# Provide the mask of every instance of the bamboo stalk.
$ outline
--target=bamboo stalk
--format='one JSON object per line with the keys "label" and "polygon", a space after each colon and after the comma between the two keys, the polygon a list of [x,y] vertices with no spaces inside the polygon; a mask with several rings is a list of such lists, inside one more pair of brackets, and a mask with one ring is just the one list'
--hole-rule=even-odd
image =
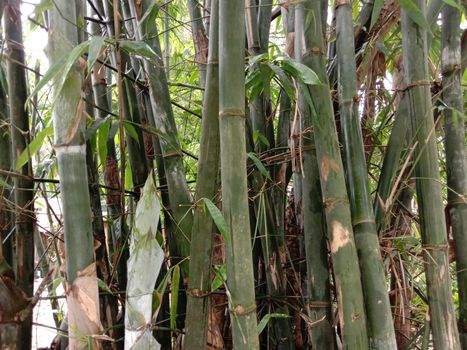
{"label": "bamboo stalk", "polygon": [[[420,227],[424,249],[425,269],[430,310],[430,320],[435,348],[444,349],[460,349],[460,345],[452,296],[451,283],[449,272],[447,245],[447,237],[441,191],[433,117],[428,69],[428,55],[426,39],[426,29],[413,22],[406,10],[402,8],[402,37],[405,77],[409,99],[409,113],[414,134],[418,143],[415,153],[416,164],[415,164],[417,195],[420,219]],[[426,9],[424,0],[415,2],[423,13]]]}
{"label": "bamboo stalk", "polygon": [[198,167],[197,186],[195,198],[197,204],[195,208],[190,255],[190,271],[187,296],[188,297],[185,344],[189,344],[189,348],[195,350],[204,350],[206,347],[208,327],[208,317],[210,308],[211,261],[213,234],[213,223],[211,217],[206,212],[202,198],[213,199],[218,191],[219,181],[218,175],[220,162],[219,155],[220,149],[219,142],[219,93],[218,50],[219,28],[219,11],[218,0],[211,0],[211,6],[209,54],[207,66],[206,88],[204,99],[202,126]]}
{"label": "bamboo stalk", "polygon": [[321,7],[319,2],[308,0],[295,6],[303,6],[304,20],[301,24],[304,28],[303,32],[298,31],[298,24],[296,20],[296,40],[303,43],[302,51],[295,53],[302,56],[303,63],[313,69],[321,81],[322,85],[311,85],[307,87],[309,91],[313,105],[311,110],[315,141],[328,234],[330,240],[331,252],[339,309],[339,317],[342,331],[344,346],[349,349],[364,349],[368,347],[365,312],[358,260],[352,229],[352,223],[342,164],[334,119],[334,113],[329,88],[324,57],[325,52],[322,34],[321,21]]}
{"label": "bamboo stalk", "polygon": [[356,68],[352,15],[352,2],[348,1],[340,1],[336,9],[336,19],[338,79],[338,86],[340,118],[343,132],[343,140],[352,215],[352,221],[362,277],[362,282],[369,334],[370,347],[381,349],[393,349],[397,348],[384,268],[381,256],[369,189],[366,162],[358,112],[358,102]]}
{"label": "bamboo stalk", "polygon": [[220,109],[219,113],[221,161],[222,197],[223,212],[228,228],[226,243],[227,282],[234,348],[239,350],[244,349],[259,349],[257,330],[256,313],[252,260],[250,224],[249,220],[246,167],[245,112],[244,47],[245,28],[244,15],[244,2],[240,0],[221,0],[220,5],[220,32],[219,55]]}
{"label": "bamboo stalk", "polygon": [[[462,347],[467,349],[467,256],[466,252],[467,242],[467,164],[465,140],[465,124],[463,120],[464,113],[463,109],[464,103],[461,75],[461,50],[459,30],[461,15],[459,9],[448,5],[444,5],[442,16],[443,20],[442,29],[442,64],[443,101],[447,107],[444,111],[446,160],[448,199],[448,214],[452,227],[452,234],[455,240],[456,255],[457,282],[459,293],[459,321],[458,325]],[[456,2],[460,7],[460,2]]]}
{"label": "bamboo stalk", "polygon": [[[328,262],[328,252],[324,220],[323,201],[321,193],[319,172],[314,141],[314,136],[311,130],[312,121],[309,106],[302,91],[298,88],[298,111],[300,122],[298,126],[300,131],[301,139],[301,147],[300,152],[303,158],[298,160],[303,166],[303,173],[299,171],[302,184],[302,212],[306,260],[306,283],[307,289],[306,309],[311,322],[316,324],[308,328],[309,344],[315,349],[336,349],[336,343],[332,327],[333,321],[330,286],[330,278]],[[296,4],[295,15],[297,39],[295,45],[296,61],[302,62],[303,42],[299,39],[311,34],[304,25],[305,21],[303,4]]]}
{"label": "bamboo stalk", "polygon": [[[175,239],[181,263],[181,275],[187,277],[189,268],[188,261],[184,259],[190,255],[190,240],[193,218],[191,210],[191,195],[188,189],[183,162],[183,156],[178,138],[178,134],[171,105],[169,92],[162,59],[162,55],[156,23],[146,23],[147,19],[142,22],[137,16],[138,24],[138,29],[135,36],[139,39],[144,39],[152,48],[156,54],[152,62],[145,60],[144,65],[148,79],[150,100],[154,118],[154,123],[163,136],[159,139],[163,157],[171,209],[175,223]],[[146,13],[152,4],[149,0],[144,0],[141,4],[141,13]],[[136,10],[132,7],[132,12],[136,17]],[[148,29],[143,33],[142,28]]]}
{"label": "bamboo stalk", "polygon": [[[61,92],[54,91],[56,99],[53,111],[55,135],[55,150],[58,162],[64,219],[65,250],[67,273],[66,278],[70,292],[67,294],[70,349],[78,349],[88,344],[86,337],[100,333],[101,329],[100,323],[98,291],[94,258],[94,248],[91,221],[90,200],[87,188],[88,184],[86,166],[84,136],[85,121],[82,117],[84,105],[81,96],[81,77],[77,64],[71,68]],[[54,8],[50,10],[49,41],[48,54],[51,66],[70,51],[73,46],[78,44],[79,37],[77,28],[74,24],[81,12],[78,6],[69,6],[69,2],[65,0],[56,0]],[[85,290],[90,302],[82,305],[79,301]],[[95,346],[99,343],[94,340]]]}
{"label": "bamboo stalk", "polygon": [[[25,151],[30,140],[29,127],[29,114],[25,105],[27,97],[27,87],[25,65],[25,57],[22,34],[22,25],[20,7],[21,2],[16,0],[10,0],[6,3],[4,18],[8,55],[7,68],[9,109],[11,123],[12,161],[15,167],[19,156]],[[15,209],[16,259],[16,283],[29,298],[33,295],[34,269],[34,248],[34,207],[33,203],[34,193],[34,184],[30,178],[18,177],[14,179]],[[32,321],[32,315],[22,322],[19,339],[19,346],[25,349],[31,347]],[[32,176],[32,165],[29,161],[18,170],[23,175]]]}

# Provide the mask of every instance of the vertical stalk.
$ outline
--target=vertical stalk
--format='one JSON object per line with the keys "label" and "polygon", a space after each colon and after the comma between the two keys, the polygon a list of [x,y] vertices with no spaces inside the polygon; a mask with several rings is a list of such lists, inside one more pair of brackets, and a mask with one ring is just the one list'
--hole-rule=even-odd
{"label": "vertical stalk", "polygon": [[384,268],[381,256],[374,215],[372,208],[368,182],[367,169],[358,111],[358,100],[354,41],[352,15],[352,1],[344,0],[336,3],[336,18],[338,81],[339,106],[341,125],[342,125],[347,177],[352,213],[352,222],[360,265],[369,332],[370,346],[379,349],[397,349]]}
{"label": "vertical stalk", "polygon": [[218,118],[219,112],[219,89],[218,66],[219,11],[218,0],[212,0],[211,8],[209,54],[207,69],[206,85],[204,100],[202,126],[198,167],[197,186],[195,198],[197,203],[194,214],[190,255],[190,273],[187,293],[188,297],[185,344],[189,344],[190,349],[197,350],[204,350],[206,345],[210,304],[211,263],[213,228],[212,218],[205,212],[204,203],[199,201],[203,198],[213,199],[217,193],[219,182],[218,176],[219,166],[219,122]]}
{"label": "vertical stalk", "polygon": [[228,235],[226,241],[227,284],[232,325],[233,343],[235,349],[259,349],[257,330],[256,312],[253,274],[250,225],[249,221],[246,164],[245,115],[244,44],[245,31],[244,12],[244,2],[240,0],[220,0],[220,14],[219,73],[220,109],[219,114],[221,159],[222,199],[224,216],[228,227]]}
{"label": "vertical stalk", "polygon": [[[135,36],[140,40],[145,40],[153,49],[156,54],[152,62],[145,60],[144,65],[148,77],[150,99],[153,112],[155,126],[164,135],[159,139],[164,161],[170,204],[175,224],[175,239],[181,263],[181,270],[182,276],[188,276],[188,261],[183,259],[189,256],[191,229],[192,231],[191,195],[188,189],[183,162],[183,156],[178,138],[178,133],[171,105],[169,90],[162,60],[162,53],[156,23],[141,23],[138,17],[138,29]],[[151,5],[150,0],[143,0],[141,4],[141,13],[145,13]],[[142,28],[148,29],[143,33]],[[133,12],[136,16],[136,11],[132,8]]]}
{"label": "vertical stalk", "polygon": [[[29,129],[29,116],[25,105],[27,97],[27,88],[25,66],[25,56],[22,35],[22,25],[20,7],[20,1],[14,0],[9,0],[6,5],[4,18],[5,28],[5,38],[7,42],[8,57],[7,68],[9,109],[11,124],[12,161],[15,165],[19,155],[25,151],[30,138]],[[34,217],[33,195],[34,184],[32,180],[32,165],[29,161],[18,170],[23,176],[14,178],[15,209],[16,245],[16,283],[29,298],[33,295],[34,271]],[[29,316],[21,326],[20,344],[17,344],[23,349],[27,349],[31,346],[32,316]]]}
{"label": "vertical stalk", "polygon": [[[309,342],[314,349],[335,349],[336,344],[332,327],[333,322],[329,275],[328,256],[320,182],[318,164],[311,125],[310,109],[302,91],[298,89],[298,110],[300,121],[300,131],[302,143],[301,153],[303,157],[301,161],[303,165],[303,174],[301,174],[302,190],[302,211],[307,273],[306,283],[307,299],[306,309],[311,322],[317,322],[314,326],[308,328]],[[304,8],[302,4],[297,4],[295,9],[296,33],[298,34],[295,48],[297,62],[302,60],[303,44],[299,39],[308,33],[303,33],[305,26]]]}
{"label": "vertical stalk", "polygon": [[306,0],[302,4],[304,11],[303,31],[299,33],[296,28],[296,40],[300,40],[305,45],[295,54],[301,56],[303,62],[315,71],[322,83],[321,85],[312,85],[307,87],[311,96],[312,103],[311,110],[315,141],[328,234],[330,244],[339,309],[339,317],[342,331],[344,346],[349,349],[366,349],[368,344],[363,296],[357,253],[353,236],[351,215],[346,188],[343,168],[337,136],[332,103],[329,88],[325,62],[325,50],[322,33],[321,22],[321,6],[319,1]]}
{"label": "vertical stalk", "polygon": [[463,348],[467,348],[467,256],[465,252],[467,245],[467,164],[465,141],[465,125],[463,119],[464,113],[463,108],[464,102],[461,83],[461,50],[459,30],[461,14],[457,8],[444,4],[442,15],[443,20],[442,29],[442,65],[443,101],[447,107],[444,111],[445,135],[446,161],[448,196],[448,214],[452,227],[452,232],[456,245],[456,262],[459,296],[459,332]]}
{"label": "vertical stalk", "polygon": [[[417,198],[420,218],[420,227],[423,245],[432,334],[435,348],[444,349],[460,349],[460,345],[452,296],[447,247],[447,237],[441,191],[432,108],[428,68],[428,56],[426,34],[426,29],[421,27],[411,20],[406,10],[402,8],[402,37],[405,78],[409,100],[409,113],[413,130],[418,144],[415,150]],[[416,2],[423,14],[425,10],[425,2],[421,0]]]}
{"label": "vertical stalk", "polygon": [[[101,329],[100,324],[98,290],[97,286],[89,192],[87,188],[88,184],[86,168],[86,147],[84,141],[85,118],[82,117],[84,102],[81,97],[81,74],[76,63],[68,73],[67,79],[61,91],[54,91],[56,100],[53,110],[55,138],[55,150],[58,162],[64,219],[65,253],[66,257],[68,292],[67,296],[70,349],[79,349],[88,344],[87,336],[99,334]],[[48,54],[51,66],[70,51],[73,46],[78,44],[79,40],[78,30],[74,23],[79,22],[78,13],[82,12],[65,0],[56,0],[54,8],[50,10],[49,41]],[[83,293],[87,294],[89,302],[85,304],[80,303]],[[97,347],[97,341],[93,340]]]}
{"label": "vertical stalk", "polygon": [[200,79],[200,86],[204,87],[206,83],[206,66],[208,58],[208,48],[209,42],[206,34],[206,30],[204,25],[202,16],[201,11],[201,7],[198,0],[187,0],[187,5],[189,12],[190,17],[193,40],[195,49],[195,61],[197,65]]}

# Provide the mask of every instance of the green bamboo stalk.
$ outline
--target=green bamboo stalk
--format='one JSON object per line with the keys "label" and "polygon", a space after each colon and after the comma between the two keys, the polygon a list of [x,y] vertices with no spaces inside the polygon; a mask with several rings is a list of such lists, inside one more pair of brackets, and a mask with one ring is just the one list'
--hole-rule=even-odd
{"label": "green bamboo stalk", "polygon": [[232,326],[233,344],[235,349],[259,349],[257,328],[252,259],[250,225],[249,221],[246,164],[245,116],[244,43],[245,32],[244,5],[243,0],[221,0],[220,5],[220,32],[219,55],[220,109],[219,113],[221,161],[222,197],[223,212],[228,228],[226,243],[227,285]]}
{"label": "green bamboo stalk", "polygon": [[[271,11],[272,9],[272,0],[261,0],[257,6],[256,0],[246,0],[246,31],[248,46],[248,51],[251,56],[254,56],[267,53],[268,51]],[[265,86],[263,92],[252,101],[249,110],[249,115],[253,132],[258,132],[268,140],[269,146],[265,145],[259,138],[256,143],[255,148],[258,153],[274,147],[274,130],[271,116],[267,115],[268,105],[270,110],[270,98],[269,87]],[[250,69],[259,69],[254,66]]]}
{"label": "green bamboo stalk", "polygon": [[297,28],[300,24],[296,20],[296,40],[303,42],[302,51],[295,53],[302,56],[302,62],[314,70],[321,81],[322,85],[309,85],[308,89],[312,100],[312,118],[324,206],[334,272],[339,308],[339,317],[342,331],[344,346],[349,349],[368,349],[368,344],[363,296],[357,253],[353,237],[351,216],[346,189],[342,162],[337,137],[332,104],[329,88],[324,57],[325,52],[322,34],[321,21],[321,7],[318,1],[307,0],[302,3],[295,5],[304,8],[304,20],[301,24],[304,28],[299,37]]}
{"label": "green bamboo stalk", "polygon": [[366,162],[358,112],[358,100],[356,76],[356,69],[351,0],[340,1],[336,9],[336,18],[338,81],[339,107],[342,128],[348,183],[352,213],[352,221],[362,277],[362,283],[368,324],[370,347],[378,349],[397,349],[384,268],[381,256],[369,189]]}
{"label": "green bamboo stalk", "polygon": [[[416,24],[409,16],[406,10],[402,8],[402,37],[405,77],[409,99],[409,113],[414,134],[418,143],[415,152],[416,165],[415,169],[416,175],[417,198],[420,218],[420,227],[424,249],[425,266],[430,312],[430,319],[435,349],[460,349],[460,345],[452,296],[451,283],[449,272],[447,245],[447,237],[441,191],[432,108],[428,67],[428,55],[426,39],[426,29]],[[423,14],[425,10],[425,2],[421,0],[416,2]]]}
{"label": "green bamboo stalk", "polygon": [[[183,162],[183,156],[178,138],[178,134],[171,105],[170,97],[162,59],[162,55],[156,23],[147,23],[147,18],[143,21],[136,15],[136,11],[132,8],[132,14],[134,14],[138,21],[136,36],[139,40],[144,39],[153,49],[156,55],[152,61],[145,60],[144,65],[148,78],[150,99],[154,118],[154,123],[163,136],[159,139],[163,157],[171,209],[175,223],[175,238],[179,255],[182,260],[181,269],[182,276],[188,276],[188,261],[183,259],[189,256],[190,250],[190,239],[193,219],[191,211],[191,195],[188,189]],[[148,0],[144,0],[141,4],[141,8],[143,15],[153,4]],[[142,33],[142,28],[147,28],[146,32]],[[130,2],[130,6],[135,5]]]}
{"label": "green bamboo stalk", "polygon": [[203,18],[201,12],[201,6],[198,0],[187,0],[187,7],[189,11],[192,33],[195,51],[195,61],[198,69],[200,81],[200,86],[204,87],[206,83],[207,66],[208,56],[208,48],[209,42],[208,38],[206,34],[206,30],[203,22]]}
{"label": "green bamboo stalk", "polygon": [[[54,91],[56,100],[53,111],[55,136],[55,151],[57,155],[64,220],[65,249],[67,272],[66,278],[70,292],[67,294],[70,349],[78,349],[88,344],[86,337],[100,333],[98,289],[94,259],[94,245],[92,232],[90,202],[86,167],[84,135],[85,119],[81,117],[85,103],[81,98],[81,77],[79,69],[75,64],[68,74],[67,79],[61,91]],[[81,11],[64,0],[56,0],[54,8],[50,10],[49,39],[48,56],[52,66],[71,50],[73,46],[78,44],[78,30],[74,23],[79,20],[77,16]],[[85,305],[80,303],[80,296],[85,287],[90,302]],[[97,347],[97,341],[93,341]]]}
{"label": "green bamboo stalk", "polygon": [[[444,111],[445,135],[446,161],[448,196],[448,205],[452,228],[452,233],[455,240],[456,252],[456,264],[460,305],[459,312],[459,330],[462,347],[467,349],[467,255],[465,251],[467,244],[467,163],[465,143],[465,124],[463,120],[464,113],[463,109],[464,101],[462,90],[461,65],[461,49],[459,32],[461,13],[457,8],[445,4],[442,14],[443,21],[442,28],[442,60],[441,64],[443,89],[442,98],[447,108]],[[456,2],[459,6],[461,2]]]}
{"label": "green bamboo stalk", "polygon": [[197,185],[195,197],[197,205],[194,212],[190,258],[190,271],[187,296],[188,296],[185,342],[192,350],[204,350],[206,346],[208,325],[208,319],[210,308],[211,259],[212,247],[213,223],[211,218],[205,211],[202,198],[214,199],[219,186],[218,172],[219,168],[219,155],[220,149],[219,142],[219,78],[218,65],[219,11],[218,0],[211,0],[211,8],[209,54],[207,66],[206,88],[204,97],[202,126],[198,166]]}
{"label": "green bamboo stalk", "polygon": [[[22,24],[20,8],[21,1],[16,0],[10,0],[6,3],[4,20],[8,54],[7,69],[9,109],[11,124],[12,159],[14,165],[21,154],[25,151],[30,138],[29,129],[29,115],[25,105],[27,97],[27,88],[25,67],[25,56],[22,35]],[[33,203],[34,193],[34,184],[30,177],[32,173],[32,164],[28,162],[18,170],[24,177],[14,177],[16,244],[16,283],[29,298],[33,295],[34,269],[34,248],[34,207]],[[32,314],[21,325],[19,346],[24,349],[30,348],[31,344],[32,320]]]}
{"label": "green bamboo stalk", "polygon": [[[308,103],[299,88],[298,99],[298,111],[301,122],[299,126],[302,139],[301,151],[302,157],[303,173],[300,172],[302,185],[302,214],[305,243],[306,265],[307,277],[306,275],[307,298],[306,309],[311,322],[316,323],[313,327],[308,327],[309,344],[315,349],[336,349],[336,344],[332,326],[333,322],[327,247],[323,208],[317,157],[311,127],[312,122]],[[304,33],[305,27],[304,9],[302,4],[297,4],[295,10],[295,19],[297,26],[295,31],[297,40],[295,44],[296,60],[300,62],[302,60],[303,44],[300,38],[311,33]]]}

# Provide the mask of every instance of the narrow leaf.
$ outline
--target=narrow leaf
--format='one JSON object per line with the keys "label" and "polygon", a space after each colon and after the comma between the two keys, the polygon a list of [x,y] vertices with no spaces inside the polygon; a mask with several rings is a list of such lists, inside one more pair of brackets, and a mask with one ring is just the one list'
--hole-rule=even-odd
{"label": "narrow leaf", "polygon": [[272,180],[270,175],[268,171],[263,164],[256,156],[254,153],[250,152],[248,153],[247,154],[248,158],[249,158],[253,161],[255,165],[262,175],[269,179],[270,180]]}
{"label": "narrow leaf", "polygon": [[159,57],[158,56],[153,50],[146,42],[142,41],[125,40],[121,40],[119,41],[121,48],[122,48],[126,51],[131,54],[135,54],[149,58]]}
{"label": "narrow leaf", "polygon": [[427,21],[425,16],[416,3],[412,0],[398,0],[400,4],[401,7],[406,10],[408,15],[413,22],[414,22],[420,27],[430,32],[430,27]]}
{"label": "narrow leaf", "polygon": [[176,320],[178,304],[179,285],[180,279],[180,269],[178,265],[176,265],[172,273],[171,293],[171,297],[170,320],[170,326],[171,330],[175,330],[176,328]]}
{"label": "narrow leaf", "polygon": [[97,60],[100,54],[102,48],[105,42],[105,38],[100,36],[94,36],[89,43],[88,65],[88,69],[91,70],[92,66],[93,67]]}
{"label": "narrow leaf", "polygon": [[287,318],[290,316],[286,314],[276,313],[269,313],[265,315],[264,315],[260,322],[258,324],[258,334],[260,334],[265,328],[267,324],[270,320],[272,318]]}
{"label": "narrow leaf", "polygon": [[281,58],[283,69],[296,78],[302,81],[303,83],[311,85],[322,85],[321,81],[313,70],[305,65],[288,58]]}
{"label": "narrow leaf", "polygon": [[20,169],[23,166],[28,162],[30,157],[37,153],[41,147],[45,138],[45,137],[49,136],[53,134],[53,125],[51,125],[37,133],[37,135],[20,155],[17,159],[15,164],[16,170]]}
{"label": "narrow leaf", "polygon": [[374,5],[373,3],[373,8],[371,16],[371,19],[370,30],[376,22],[381,12],[384,2],[384,0],[375,0]]}
{"label": "narrow leaf", "polygon": [[221,212],[212,201],[207,198],[202,198],[203,201],[219,231],[226,240],[228,236],[228,228],[224,218]]}

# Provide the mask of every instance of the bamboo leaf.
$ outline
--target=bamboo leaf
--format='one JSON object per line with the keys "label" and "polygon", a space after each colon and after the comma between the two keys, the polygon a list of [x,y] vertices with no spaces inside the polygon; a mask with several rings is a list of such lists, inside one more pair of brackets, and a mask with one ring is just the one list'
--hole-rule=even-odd
{"label": "bamboo leaf", "polygon": [[420,27],[430,32],[430,28],[429,23],[428,23],[424,14],[413,0],[398,0],[400,4],[400,6],[406,10],[408,15],[411,19],[414,22]]}
{"label": "bamboo leaf", "polygon": [[171,292],[171,296],[170,319],[170,327],[172,331],[176,329],[176,322],[178,302],[179,289],[180,275],[180,270],[179,265],[176,265],[173,270],[172,275]]}
{"label": "bamboo leaf", "polygon": [[127,121],[124,121],[123,126],[124,124],[124,129],[127,131],[131,138],[132,137],[139,145],[139,140],[138,135],[135,128],[133,124]]}
{"label": "bamboo leaf", "polygon": [[268,67],[275,73],[281,85],[284,89],[287,94],[291,99],[295,99],[295,90],[293,84],[291,80],[287,75],[282,68],[274,64],[270,63],[268,63]]}
{"label": "bamboo leaf", "polygon": [[202,198],[201,200],[203,201],[219,231],[224,238],[225,239],[227,239],[228,235],[228,228],[224,218],[221,212],[217,207],[210,199],[206,198]]}
{"label": "bamboo leaf", "polygon": [[370,30],[376,22],[381,12],[384,2],[384,0],[375,0],[373,7],[371,17],[371,19]]}
{"label": "bamboo leaf", "polygon": [[262,175],[269,179],[270,180],[272,180],[270,175],[268,171],[263,164],[256,156],[254,153],[250,152],[248,153],[247,154],[248,158],[249,158],[253,161],[255,165]]}
{"label": "bamboo leaf", "polygon": [[444,0],[442,1],[446,3],[446,4],[455,8],[462,12],[463,10],[462,6],[454,0]]}
{"label": "bamboo leaf", "polygon": [[211,284],[211,291],[215,291],[222,286],[227,279],[227,277],[226,264],[222,264],[220,265],[215,265],[214,268],[216,274]]}
{"label": "bamboo leaf", "polygon": [[316,73],[310,68],[305,65],[288,58],[281,58],[282,65],[283,69],[296,78],[302,81],[303,83],[311,85],[323,85]]}
{"label": "bamboo leaf", "polygon": [[147,43],[143,41],[125,40],[121,40],[119,41],[121,48],[122,48],[126,51],[131,54],[134,54],[142,56],[149,58],[154,58],[159,56],[154,52],[154,51]]}
{"label": "bamboo leaf", "polygon": [[51,125],[37,133],[36,137],[29,144],[16,160],[15,168],[18,170],[27,163],[32,156],[38,152],[42,145],[45,137],[49,136],[53,134],[53,125]]}
{"label": "bamboo leaf", "polygon": [[278,313],[269,313],[265,315],[264,315],[260,322],[258,324],[258,334],[262,334],[261,333],[265,328],[267,324],[271,319],[272,318],[289,318],[290,316],[286,314]]}
{"label": "bamboo leaf", "polygon": [[114,295],[110,288],[109,287],[104,281],[99,278],[97,278],[97,283],[99,288],[108,293],[112,295]]}
{"label": "bamboo leaf", "polygon": [[89,70],[93,67],[97,60],[100,54],[102,48],[105,43],[105,38],[101,36],[95,36],[90,40],[89,44],[88,63],[88,68]]}
{"label": "bamboo leaf", "polygon": [[54,81],[54,96],[52,99],[51,104],[53,105],[56,99],[60,94],[64,84],[68,78],[68,74],[75,63],[87,50],[89,46],[89,42],[86,41],[78,45],[73,48],[69,55],[63,57],[51,67],[48,70],[43,77],[36,86],[28,98],[26,103],[35,95],[46,85],[50,82],[57,79],[57,81]]}

